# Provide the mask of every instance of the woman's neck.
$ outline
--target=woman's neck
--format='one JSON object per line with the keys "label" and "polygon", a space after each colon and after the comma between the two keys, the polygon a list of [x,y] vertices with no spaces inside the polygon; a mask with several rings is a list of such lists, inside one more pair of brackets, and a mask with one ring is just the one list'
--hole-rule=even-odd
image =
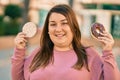
{"label": "woman's neck", "polygon": [[66,47],[64,46],[54,46],[54,49],[58,51],[67,51],[73,49],[73,47],[71,46]]}

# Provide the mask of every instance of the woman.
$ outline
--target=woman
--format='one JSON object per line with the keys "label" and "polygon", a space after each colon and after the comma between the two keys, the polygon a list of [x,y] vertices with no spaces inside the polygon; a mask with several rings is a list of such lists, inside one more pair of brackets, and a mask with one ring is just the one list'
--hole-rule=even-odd
{"label": "woman", "polygon": [[74,13],[72,9],[67,5],[61,4],[62,5],[57,5],[52,8],[48,13],[43,29],[40,41],[40,47],[34,50],[31,55],[26,58],[25,57],[25,48],[27,40],[25,34],[22,32],[19,33],[15,39],[15,51],[13,56],[12,57],[12,80],[120,80],[119,74],[119,70],[118,69],[112,53],[112,49],[114,42],[113,38],[112,37],[109,33],[105,32],[102,35],[105,37],[99,37],[98,40],[104,45],[103,48],[103,55],[104,56],[100,57],[93,47],[86,47],[82,46],[81,41],[81,32],[80,34],[79,26]]}

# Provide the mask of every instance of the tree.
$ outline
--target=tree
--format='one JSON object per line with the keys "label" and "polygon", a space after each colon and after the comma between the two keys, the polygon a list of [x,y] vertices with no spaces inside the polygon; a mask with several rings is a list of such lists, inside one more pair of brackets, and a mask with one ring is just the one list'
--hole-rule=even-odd
{"label": "tree", "polygon": [[14,19],[18,18],[22,16],[22,10],[18,5],[12,4],[10,4],[6,6],[5,9],[5,14],[4,12],[5,16],[9,16],[10,18]]}
{"label": "tree", "polygon": [[[19,30],[21,22],[20,23],[19,18],[23,17],[22,16],[22,8],[19,6],[15,4],[9,4],[5,6],[4,15],[5,16],[4,20],[5,26],[4,24],[5,30],[5,35],[15,35],[21,30]],[[6,19],[7,17],[7,21]]]}

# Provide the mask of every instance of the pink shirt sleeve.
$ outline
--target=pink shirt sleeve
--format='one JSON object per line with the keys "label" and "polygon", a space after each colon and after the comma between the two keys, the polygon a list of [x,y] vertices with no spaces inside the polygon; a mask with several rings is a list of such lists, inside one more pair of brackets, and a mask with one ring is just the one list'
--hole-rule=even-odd
{"label": "pink shirt sleeve", "polygon": [[116,62],[114,57],[112,53],[112,51],[103,51],[103,57],[102,55],[103,63],[103,70],[104,80],[120,80],[120,73]]}
{"label": "pink shirt sleeve", "polygon": [[12,65],[11,70],[12,80],[25,80],[24,77],[24,68],[25,54],[25,49],[19,49],[15,48],[14,50],[14,54],[11,59]]}
{"label": "pink shirt sleeve", "polygon": [[11,70],[12,80],[29,80],[30,73],[29,70],[29,66],[32,60],[35,55],[40,49],[39,47],[37,48],[34,50],[33,50],[31,54],[26,57],[25,55],[26,51],[26,49],[19,49],[15,48],[14,51],[14,53],[11,59],[12,65]]}
{"label": "pink shirt sleeve", "polygon": [[114,57],[112,53],[112,51],[102,51],[102,56],[99,55],[97,51],[93,48],[92,47],[87,49],[88,56],[88,60],[91,74],[92,78],[91,80],[120,80],[120,73],[116,62]]}

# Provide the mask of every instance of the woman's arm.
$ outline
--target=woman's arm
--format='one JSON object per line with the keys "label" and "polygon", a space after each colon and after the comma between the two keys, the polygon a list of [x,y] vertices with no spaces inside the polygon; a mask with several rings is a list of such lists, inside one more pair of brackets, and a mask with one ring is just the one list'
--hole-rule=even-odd
{"label": "woman's arm", "polygon": [[105,31],[102,33],[100,34],[104,36],[98,38],[98,39],[103,45],[103,54],[102,58],[103,62],[103,74],[104,80],[120,80],[120,74],[119,70],[117,66],[117,64],[114,57],[112,53],[112,49],[114,44],[114,40],[111,34]]}
{"label": "woman's arm", "polygon": [[111,50],[107,51],[108,50],[104,51],[103,50],[103,54],[101,58],[99,54],[98,56],[98,52],[93,48],[91,48],[88,50],[87,51],[89,54],[88,58],[89,60],[89,64],[92,64],[90,65],[89,65],[91,74],[92,76],[91,80],[120,80],[120,73],[116,62]]}
{"label": "woman's arm", "polygon": [[14,53],[11,59],[12,63],[12,67],[11,72],[12,76],[12,80],[24,80],[24,70],[23,72],[24,67],[25,53],[25,49],[27,40],[26,35],[22,32],[18,33],[18,35],[16,37],[14,41],[15,45]]}
{"label": "woman's arm", "polygon": [[24,68],[25,52],[25,49],[19,49],[15,48],[14,50],[14,54],[11,59],[12,63],[11,69],[12,79],[13,80],[24,80],[24,70],[23,72]]}
{"label": "woman's arm", "polygon": [[102,55],[103,63],[103,74],[104,80],[120,80],[120,73],[116,62],[111,50],[107,51],[103,51],[103,57]]}

